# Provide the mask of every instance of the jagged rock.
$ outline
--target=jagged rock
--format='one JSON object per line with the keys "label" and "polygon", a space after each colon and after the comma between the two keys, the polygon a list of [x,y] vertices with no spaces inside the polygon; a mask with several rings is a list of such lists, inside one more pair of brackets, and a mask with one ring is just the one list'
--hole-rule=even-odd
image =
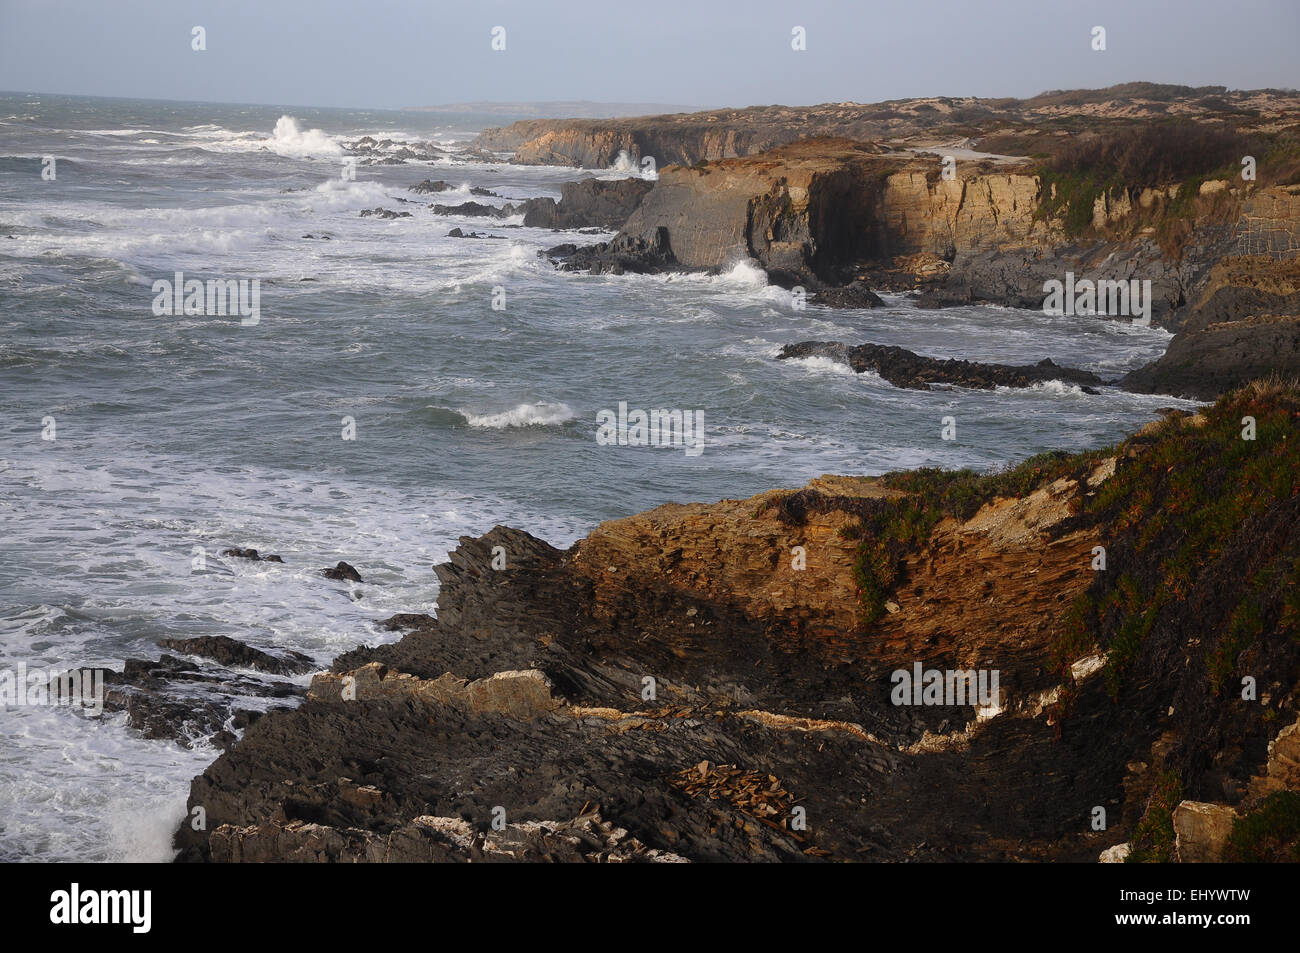
{"label": "jagged rock", "polygon": [[[315,675],[308,697],[325,702],[412,699],[441,704],[478,714],[495,713],[521,720],[534,718],[553,710],[562,703],[551,694],[553,686],[547,674],[537,670],[497,672],[488,677],[468,681],[447,673],[437,679],[423,679],[390,669],[378,662],[373,662],[347,673],[328,672]],[[350,689],[351,698],[345,696],[344,688]]]}
{"label": "jagged rock", "polygon": [[654,182],[633,178],[612,181],[590,178],[576,182],[564,183],[561,188],[562,196],[558,204],[551,198],[531,199],[525,203],[524,226],[563,229],[598,227],[604,229],[616,229],[622,226],[654,186]]}
{"label": "jagged rock", "polygon": [[422,815],[384,835],[357,828],[339,828],[301,821],[244,827],[221,825],[211,836],[213,862],[267,862],[271,861],[424,863],[433,862],[496,862],[681,863],[687,860],[673,853],[649,848],[622,828],[603,821],[597,812],[567,821],[530,821],[506,824],[503,830],[479,830],[463,819]]}
{"label": "jagged rock", "polygon": [[380,623],[381,627],[390,631],[394,631],[422,627],[433,624],[437,621],[433,616],[422,613],[398,613]]}
{"label": "jagged rock", "polygon": [[[1063,620],[1099,580],[1088,561],[1098,538],[1107,541],[1110,565],[1140,586],[1163,579],[1172,542],[1137,518],[1157,507],[1196,440],[1222,440],[1244,407],[1231,402],[1196,416],[1172,417],[1108,455],[1047,456],[1008,476],[914,474],[882,479],[823,477],[802,490],[708,504],[671,504],[602,525],[565,552],[506,526],[461,542],[435,571],[440,584],[438,618],[417,618],[398,642],[356,649],[337,659],[300,708],[260,719],[191,785],[190,806],[204,805],[213,835],[182,824],[176,839],[185,859],[456,859],[475,849],[456,838],[487,833],[497,807],[518,824],[584,816],[591,806],[646,847],[693,860],[1095,860],[1106,842],[1079,829],[1091,805],[1122,802],[1113,830],[1130,830],[1151,800],[1153,782],[1173,770],[1193,797],[1219,783],[1220,768],[1243,778],[1255,773],[1273,710],[1293,711],[1293,699],[1245,706],[1217,692],[1205,666],[1262,554],[1294,560],[1300,503],[1282,487],[1182,579],[1186,596],[1157,608],[1150,634],[1122,677],[1137,690],[1111,694],[1112,671],[1076,682],[1058,654]],[[1000,673],[1001,713],[981,720],[973,705],[899,706],[890,701],[891,672],[920,662],[938,669],[994,668]],[[895,551],[894,607],[863,628],[860,566],[876,541],[861,526],[888,527],[895,516],[925,537]],[[1300,646],[1277,628],[1260,633],[1249,664],[1263,687],[1295,685]],[[1282,611],[1282,580],[1260,596],[1266,618]],[[1088,633],[1106,648],[1123,622],[1104,619]],[[820,821],[801,831],[784,814],[793,803]],[[551,843],[528,858],[581,859]],[[1215,474],[1212,464],[1196,478],[1236,482],[1240,473]],[[509,555],[509,571],[491,569],[499,546]],[[1196,836],[1180,831],[1180,849],[1195,853]],[[953,507],[931,512],[939,488]],[[942,811],[917,810],[941,792]],[[347,675],[356,679],[355,700],[341,691]],[[1294,400],[1277,426],[1295,426]],[[1288,752],[1290,735],[1278,734],[1273,751]],[[429,832],[411,830],[416,818],[432,818]],[[791,564],[796,546],[806,549],[806,565]],[[1228,453],[1223,467],[1250,465]],[[1292,450],[1278,435],[1271,451]]]}
{"label": "jagged rock", "polygon": [[455,189],[455,186],[443,180],[432,181],[426,178],[422,182],[408,188],[408,191],[420,194],[424,194],[447,191]]}
{"label": "jagged rock", "polygon": [[263,712],[242,707],[239,698],[295,699],[305,694],[302,688],[283,682],[270,683],[225,672],[212,671],[163,653],[158,660],[126,659],[122,672],[104,671],[105,688],[104,710],[111,712],[125,712],[129,725],[147,738],[172,740],[187,748],[204,739],[220,749],[228,748],[236,739],[234,732],[246,728],[262,716]]}
{"label": "jagged rock", "polygon": [[287,675],[300,674],[312,670],[315,666],[311,658],[303,653],[291,651],[282,656],[273,655],[226,636],[207,636],[185,639],[162,639],[158,641],[161,647],[211,659],[225,666],[251,668],[273,674]]}
{"label": "jagged rock", "polygon": [[869,309],[884,306],[884,301],[863,282],[855,282],[840,287],[828,288],[817,291],[813,300],[817,304],[837,308]]}
{"label": "jagged rock", "polygon": [[547,252],[565,271],[586,271],[593,274],[656,273],[679,270],[680,266],[668,242],[667,229],[660,229],[649,239],[620,234],[610,242],[586,246],[560,245]]}
{"label": "jagged rock", "polygon": [[358,571],[348,563],[341,561],[334,567],[320,570],[320,573],[327,578],[334,580],[344,581],[361,582],[363,581]]}
{"label": "jagged rock", "polygon": [[397,212],[379,207],[372,209],[363,209],[360,213],[360,217],[370,217],[372,216],[388,220],[406,217],[412,217],[412,213],[408,212]]}
{"label": "jagged rock", "polygon": [[508,204],[504,207],[500,208],[472,201],[468,201],[454,206],[435,204],[430,206],[435,214],[444,215],[455,215],[475,217],[506,218],[515,213],[514,207]]}
{"label": "jagged rock", "polygon": [[777,359],[787,359],[817,356],[827,357],[845,364],[857,372],[873,371],[896,387],[924,390],[937,383],[990,390],[996,386],[1023,387],[1051,380],[1059,380],[1081,385],[1085,392],[1097,393],[1090,385],[1101,384],[1103,380],[1090,372],[1061,367],[1047,358],[1035,365],[1013,366],[924,357],[899,347],[869,344],[853,346],[832,342],[809,342],[784,346]]}

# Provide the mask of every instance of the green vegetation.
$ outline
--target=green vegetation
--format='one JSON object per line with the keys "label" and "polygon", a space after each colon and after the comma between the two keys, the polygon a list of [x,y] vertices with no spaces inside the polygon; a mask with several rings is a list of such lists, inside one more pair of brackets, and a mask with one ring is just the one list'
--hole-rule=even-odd
{"label": "green vegetation", "polygon": [[1225,860],[1235,862],[1300,862],[1300,793],[1292,791],[1279,791],[1266,798],[1257,809],[1236,820],[1225,851]]}
{"label": "green vegetation", "polygon": [[1125,863],[1167,863],[1172,861],[1175,843],[1175,834],[1173,826],[1173,812],[1183,798],[1183,786],[1178,774],[1169,770],[1161,773],[1148,800],[1147,806],[1142,818],[1135,827],[1130,841],[1131,847]]}
{"label": "green vegetation", "polygon": [[1194,213],[1201,183],[1211,178],[1229,178],[1240,171],[1240,157],[1251,153],[1252,141],[1227,126],[1176,118],[1158,123],[1147,123],[1076,137],[1051,160],[1040,165],[1036,171],[1044,185],[1045,197],[1035,215],[1041,218],[1061,218],[1067,235],[1078,238],[1091,228],[1094,206],[1100,196],[1126,194],[1134,200],[1143,189],[1181,185],[1177,196],[1163,211],[1161,219],[1183,219]]}
{"label": "green vegetation", "polygon": [[[1068,664],[1100,646],[1109,652],[1104,678],[1111,695],[1116,698],[1157,635],[1163,652],[1181,650],[1190,598],[1195,593],[1208,693],[1221,694],[1243,670],[1243,656],[1258,650],[1266,636],[1279,635],[1300,644],[1300,534],[1293,532],[1300,502],[1300,387],[1275,381],[1257,383],[1220,399],[1192,421],[1174,417],[1116,447],[1078,454],[1046,453],[998,474],[924,469],[885,475],[880,482],[909,495],[896,501],[875,500],[854,510],[859,519],[843,534],[859,541],[853,572],[859,591],[858,625],[867,630],[884,616],[886,603],[903,583],[907,556],[921,549],[942,519],[968,520],[984,505],[1000,497],[1022,497],[1059,478],[1084,479],[1105,457],[1117,457],[1116,473],[1078,505],[1076,527],[1097,526],[1099,542],[1107,547],[1107,571],[1096,573],[1088,589],[1068,606],[1055,635],[1051,658],[1064,683],[1063,711],[1068,711],[1073,694]],[[1243,438],[1245,417],[1255,418],[1254,440]]]}
{"label": "green vegetation", "polygon": [[921,547],[935,527],[945,517],[968,521],[984,504],[1001,497],[1019,497],[1064,476],[1078,475],[1092,469],[1104,454],[1098,452],[1073,455],[1057,451],[1036,456],[1011,469],[993,474],[980,474],[968,469],[953,471],[928,468],[885,475],[883,485],[909,493],[908,497],[863,515],[848,535],[861,540],[853,573],[860,592],[859,624],[865,627],[873,624],[883,616],[887,599],[901,582],[903,557]]}
{"label": "green vegetation", "polygon": [[[1166,607],[1185,600],[1223,558],[1241,556],[1231,567],[1235,579],[1221,578],[1204,610],[1221,614],[1226,623],[1207,656],[1206,667],[1212,690],[1218,694],[1238,668],[1239,660],[1268,631],[1296,636],[1300,614],[1294,593],[1300,577],[1300,552],[1279,509],[1293,504],[1300,485],[1300,397],[1294,389],[1276,384],[1257,384],[1225,397],[1204,412],[1204,425],[1165,424],[1136,459],[1125,461],[1085,508],[1086,514],[1106,527],[1113,571],[1101,574],[1067,614],[1056,656],[1065,661],[1096,636],[1111,649],[1105,676],[1112,695],[1117,695]],[[1243,417],[1255,418],[1255,440],[1243,439]],[[1214,640],[1213,623],[1206,633],[1207,642]]]}

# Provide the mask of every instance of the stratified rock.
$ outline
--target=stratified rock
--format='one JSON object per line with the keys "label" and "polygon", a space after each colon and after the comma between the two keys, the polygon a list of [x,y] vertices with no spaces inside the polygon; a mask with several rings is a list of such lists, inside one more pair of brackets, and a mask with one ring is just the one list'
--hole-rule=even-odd
{"label": "stratified rock", "polygon": [[850,346],[839,343],[808,341],[784,346],[777,359],[826,357],[845,364],[858,373],[873,371],[896,387],[925,390],[935,383],[990,390],[998,386],[1022,387],[1053,380],[1080,385],[1085,392],[1096,393],[1092,386],[1104,382],[1091,372],[1062,367],[1047,358],[1035,365],[1014,366],[925,357],[900,347],[871,344]]}
{"label": "stratified rock", "polygon": [[303,653],[291,651],[282,656],[273,655],[226,636],[206,636],[184,639],[162,639],[158,642],[161,647],[214,660],[223,665],[234,667],[246,667],[273,674],[284,675],[301,674],[312,670],[315,666],[311,658]]}

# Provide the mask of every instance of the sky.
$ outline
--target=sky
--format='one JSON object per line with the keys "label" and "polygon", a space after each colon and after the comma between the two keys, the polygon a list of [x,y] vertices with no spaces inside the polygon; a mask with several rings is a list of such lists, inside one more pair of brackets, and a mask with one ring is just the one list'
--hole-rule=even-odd
{"label": "sky", "polygon": [[[384,108],[478,101],[511,102],[563,100],[670,103],[700,107],[876,101],[926,95],[1030,96],[1051,89],[1097,87],[1136,80],[1243,88],[1300,86],[1300,0],[660,0],[4,0],[0,0],[0,90],[260,104]],[[792,29],[800,25],[806,32],[806,50],[792,50]],[[1106,28],[1106,50],[1092,50],[1093,27]],[[205,29],[206,50],[192,50],[192,30]],[[505,50],[492,50],[493,27],[504,27]]]}

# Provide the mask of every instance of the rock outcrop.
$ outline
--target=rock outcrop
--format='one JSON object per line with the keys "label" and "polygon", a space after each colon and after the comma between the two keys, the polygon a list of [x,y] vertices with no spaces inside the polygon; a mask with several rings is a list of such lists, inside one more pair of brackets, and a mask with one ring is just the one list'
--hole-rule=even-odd
{"label": "rock outcrop", "polygon": [[900,347],[869,344],[852,346],[836,342],[809,341],[784,346],[777,359],[793,359],[811,357],[826,357],[845,364],[858,373],[874,372],[896,387],[925,390],[934,385],[948,385],[990,390],[998,386],[1022,388],[1054,380],[1079,385],[1087,392],[1096,393],[1092,386],[1103,383],[1101,378],[1091,372],[1062,367],[1047,358],[1034,365],[1014,366],[925,357]]}
{"label": "rock outcrop", "polygon": [[[710,504],[670,505],[602,525],[566,552],[504,526],[468,539],[435,569],[441,583],[438,618],[403,616],[401,641],[342,655],[298,709],[261,718],[191,786],[190,808],[205,807],[208,831],[183,825],[176,838],[186,860],[1092,860],[1121,840],[1133,859],[1213,840],[1173,815],[1180,801],[1224,803],[1251,818],[1250,777],[1291,784],[1288,725],[1296,720],[1300,649],[1291,599],[1300,558],[1300,520],[1291,477],[1300,473],[1300,396],[1260,387],[1225,399],[1201,416],[1171,416],[1109,452],[1048,455],[1002,475],[907,473],[880,479],[825,477],[802,490]],[[915,670],[998,672],[996,698],[897,695],[898,674]],[[1234,453],[1244,412],[1261,421],[1253,454]],[[1243,706],[1233,686],[1243,671],[1258,679],[1260,700]],[[1207,526],[1223,527],[1213,548],[1184,545]],[[1093,807],[1105,805],[1114,821],[1106,833],[1091,830]],[[1275,478],[1261,485],[1246,478],[1262,458]],[[508,570],[491,569],[496,546],[508,552]]]}
{"label": "rock outcrop", "polygon": [[564,183],[561,187],[562,194],[559,202],[549,198],[531,199],[524,203],[524,226],[537,227],[558,229],[597,228],[616,230],[622,226],[639,205],[643,198],[654,187],[654,182],[636,178],[617,180],[586,179],[576,182]]}
{"label": "rock outcrop", "polygon": [[1279,260],[1269,256],[1227,257],[1213,267],[1203,284],[1199,298],[1187,309],[1187,315],[1165,354],[1156,361],[1126,376],[1121,383],[1126,389],[1147,393],[1160,393],[1205,400],[1255,379],[1272,375],[1300,379],[1300,257]]}

